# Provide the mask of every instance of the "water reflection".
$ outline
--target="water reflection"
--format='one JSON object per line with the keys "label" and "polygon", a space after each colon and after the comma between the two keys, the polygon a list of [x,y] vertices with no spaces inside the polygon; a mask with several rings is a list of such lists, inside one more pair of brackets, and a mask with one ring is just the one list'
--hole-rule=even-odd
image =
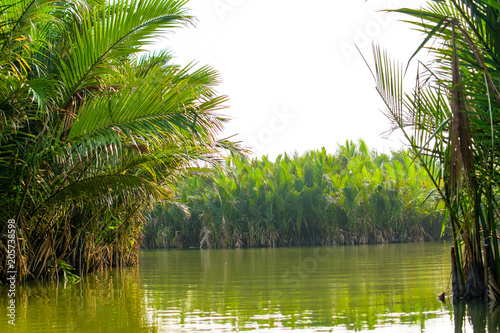
{"label": "water reflection", "polygon": [[[452,306],[448,297],[443,305],[437,298],[438,293],[450,290],[449,245],[441,243],[374,246],[338,247],[327,250],[323,248],[261,249],[239,250],[147,251],[141,254],[141,267],[117,270],[90,275],[77,284],[64,286],[56,283],[31,283],[18,290],[15,331],[4,319],[0,320],[0,332],[188,332],[281,331],[286,330],[328,332],[372,331],[377,332],[499,332],[500,306],[490,311],[482,302]],[[0,308],[6,309],[7,296],[3,288],[0,297]]]}
{"label": "water reflection", "polygon": [[453,306],[454,321],[455,333],[463,333],[470,332],[471,327],[474,333],[500,333],[500,308],[499,304],[492,305],[480,300],[478,300],[466,303],[461,301]]}
{"label": "water reflection", "polygon": [[358,331],[363,330],[377,330],[388,327],[405,327],[406,331],[419,332],[437,325],[452,330],[449,308],[441,304],[435,296],[448,288],[450,269],[448,255],[449,251],[447,245],[439,244],[406,244],[379,246],[339,247],[321,252],[313,248],[291,249],[269,249],[205,251],[155,251],[144,253],[141,264],[141,280],[143,284],[148,314],[159,327],[167,327],[195,331],[203,329],[233,330],[270,329],[322,329]]}
{"label": "water reflection", "polygon": [[138,268],[126,268],[89,275],[76,284],[66,284],[54,282],[32,282],[20,287],[16,290],[16,311],[15,326],[10,325],[4,320],[3,311],[7,306],[8,299],[5,295],[5,290],[1,290],[0,303],[2,317],[0,321],[0,332],[124,332],[154,332],[158,330],[148,323],[142,292],[140,288],[139,272]]}

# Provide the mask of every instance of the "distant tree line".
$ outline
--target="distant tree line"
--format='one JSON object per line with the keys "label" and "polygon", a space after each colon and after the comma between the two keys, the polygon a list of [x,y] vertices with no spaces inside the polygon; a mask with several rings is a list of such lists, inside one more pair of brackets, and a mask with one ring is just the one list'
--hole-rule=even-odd
{"label": "distant tree line", "polygon": [[326,150],[312,151],[301,156],[284,154],[271,161],[265,156],[259,159],[248,160],[240,156],[231,156],[223,170],[213,170],[212,174],[191,176],[178,184],[178,205],[170,205],[167,209],[158,206],[150,213],[145,227],[143,243],[146,248],[167,247],[207,247],[211,248],[351,244],[366,244],[434,240],[439,239],[443,230],[443,204],[436,196],[435,189],[427,173],[404,152],[398,152],[388,155],[369,150],[364,142],[360,141],[357,145],[351,142],[339,147],[334,155],[328,154]]}

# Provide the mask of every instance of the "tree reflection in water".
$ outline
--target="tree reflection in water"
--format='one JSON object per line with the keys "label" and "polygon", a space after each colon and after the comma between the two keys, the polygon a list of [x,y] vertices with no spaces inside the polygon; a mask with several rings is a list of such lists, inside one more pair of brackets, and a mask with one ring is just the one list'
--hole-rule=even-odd
{"label": "tree reflection in water", "polygon": [[472,326],[474,333],[500,333],[500,301],[493,305],[481,300],[475,300],[467,303],[461,301],[455,304],[454,305],[454,319],[455,333],[466,333],[465,325],[468,323]]}

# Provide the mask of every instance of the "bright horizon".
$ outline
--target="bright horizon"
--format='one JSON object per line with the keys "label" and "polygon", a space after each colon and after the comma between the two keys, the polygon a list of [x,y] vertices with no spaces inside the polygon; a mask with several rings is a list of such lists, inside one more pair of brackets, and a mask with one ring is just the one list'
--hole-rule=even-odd
{"label": "bright horizon", "polygon": [[301,154],[307,151],[324,147],[332,154],[347,140],[357,141],[362,138],[371,149],[387,153],[404,147],[396,134],[385,140],[381,134],[390,129],[390,124],[381,111],[385,106],[375,90],[375,83],[368,68],[355,47],[355,43],[367,59],[372,60],[372,43],[378,44],[387,50],[391,56],[406,63],[421,42],[421,34],[411,30],[410,24],[398,21],[403,17],[379,11],[383,9],[406,7],[417,8],[426,2],[421,0],[401,1],[375,1],[353,0],[336,4],[326,0],[316,0],[306,6],[299,0],[250,1],[234,0],[190,0],[186,6],[197,19],[196,27],[189,26],[177,30],[159,45],[172,50],[174,62],[185,65],[193,61],[201,65],[208,65],[219,71],[222,82],[217,88],[218,93],[229,96],[228,108],[221,112],[233,119],[226,126],[224,136],[237,134],[234,140],[241,141],[258,156],[268,155],[271,159],[284,152]]}

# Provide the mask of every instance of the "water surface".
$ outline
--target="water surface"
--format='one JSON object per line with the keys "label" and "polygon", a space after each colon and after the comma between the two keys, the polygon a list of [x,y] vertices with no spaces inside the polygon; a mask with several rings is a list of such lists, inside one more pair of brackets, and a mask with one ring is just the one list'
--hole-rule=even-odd
{"label": "water surface", "polygon": [[[450,291],[449,243],[426,243],[341,247],[220,250],[158,250],[141,252],[139,268],[116,269],[112,271],[90,275],[77,284],[31,283],[17,290],[16,325],[14,331],[5,318],[0,321],[0,331],[39,332],[135,332],[268,331],[346,332],[363,331],[386,332],[446,332],[454,330],[454,320],[448,300],[443,304],[437,300],[437,294]],[[7,299],[4,287],[0,300],[1,309],[6,309]],[[466,333],[469,325],[466,320],[459,324]]]}

